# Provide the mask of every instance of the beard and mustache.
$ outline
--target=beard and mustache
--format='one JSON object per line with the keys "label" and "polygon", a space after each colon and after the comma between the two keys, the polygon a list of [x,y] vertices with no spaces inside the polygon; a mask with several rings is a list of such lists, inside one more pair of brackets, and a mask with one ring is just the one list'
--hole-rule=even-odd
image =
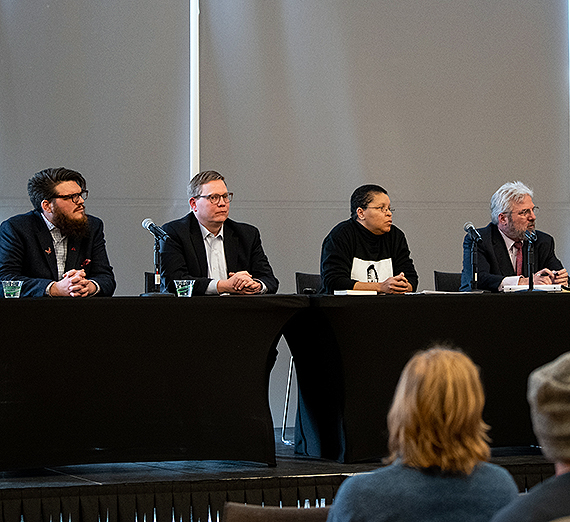
{"label": "beard and mustache", "polygon": [[88,219],[86,214],[82,214],[80,218],[76,219],[71,219],[68,215],[63,212],[56,206],[53,211],[53,218],[52,216],[53,223],[61,232],[64,237],[71,237],[79,239],[86,238],[89,234],[89,226]]}

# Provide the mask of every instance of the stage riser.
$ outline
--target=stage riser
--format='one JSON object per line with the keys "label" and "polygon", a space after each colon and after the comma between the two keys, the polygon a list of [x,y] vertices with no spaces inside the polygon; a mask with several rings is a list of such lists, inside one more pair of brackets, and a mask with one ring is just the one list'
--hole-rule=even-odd
{"label": "stage riser", "polygon": [[[1,522],[108,522],[207,522],[209,514],[221,513],[225,501],[276,506],[315,506],[319,504],[330,505],[340,485],[350,474],[332,474],[297,477],[271,477],[180,482],[123,484],[98,486],[8,489],[0,490]],[[537,464],[533,465],[503,465],[513,476],[522,493],[554,474],[553,464]]]}

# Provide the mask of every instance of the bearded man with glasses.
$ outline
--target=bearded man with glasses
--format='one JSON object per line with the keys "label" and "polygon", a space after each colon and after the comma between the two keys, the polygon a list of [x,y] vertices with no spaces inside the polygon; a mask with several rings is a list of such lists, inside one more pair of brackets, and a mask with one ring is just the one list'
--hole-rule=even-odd
{"label": "bearded man with glasses", "polygon": [[174,280],[194,279],[193,295],[217,295],[226,293],[248,295],[263,293],[276,293],[279,284],[263,250],[259,230],[254,226],[229,219],[229,207],[234,194],[228,191],[224,177],[216,171],[204,171],[193,177],[188,186],[188,195],[191,212],[179,219],[165,224],[163,228],[170,238],[161,242],[161,289],[175,293]]}
{"label": "bearded man with glasses", "polygon": [[28,182],[28,192],[34,211],[12,217],[0,224],[0,279],[5,280],[23,280],[21,297],[64,296],[72,297],[103,296],[112,296],[116,287],[113,270],[108,260],[103,229],[103,223],[100,219],[85,213],[85,201],[88,196],[85,178],[78,172],[62,167],[45,169],[35,174]]}
{"label": "bearded man with glasses", "polygon": [[[539,208],[532,203],[533,191],[520,181],[504,183],[493,195],[490,202],[491,222],[486,227],[477,229],[481,238],[477,245],[478,272],[477,279],[477,289],[501,292],[508,285],[529,285],[527,254],[528,256],[528,242],[525,238],[525,232],[536,233],[536,240],[534,244],[534,265],[536,269],[533,279],[534,285],[553,284],[568,285],[568,273],[556,256],[553,237],[536,229],[536,214]],[[463,243],[464,250],[462,278],[460,291],[471,291],[472,267],[471,251],[473,241],[472,236],[468,232]]]}

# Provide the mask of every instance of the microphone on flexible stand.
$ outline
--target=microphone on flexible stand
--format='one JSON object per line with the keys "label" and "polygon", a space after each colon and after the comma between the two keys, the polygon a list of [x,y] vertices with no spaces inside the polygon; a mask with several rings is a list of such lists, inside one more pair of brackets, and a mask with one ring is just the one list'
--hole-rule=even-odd
{"label": "microphone on flexible stand", "polygon": [[537,240],[537,236],[535,231],[529,232],[531,231],[526,230],[525,233],[525,237],[529,242],[533,242],[533,243]]}
{"label": "microphone on flexible stand", "polygon": [[155,266],[154,277],[154,283],[153,288],[150,288],[148,292],[140,295],[143,297],[174,297],[173,293],[160,292],[160,242],[161,240],[165,241],[170,239],[169,235],[160,227],[155,224],[150,218],[147,218],[142,221],[142,227],[149,231],[154,237],[154,262]]}
{"label": "microphone on flexible stand", "polygon": [[165,240],[169,239],[168,234],[160,227],[155,224],[150,218],[147,218],[142,221],[142,226],[147,230],[154,235],[156,239],[161,240]]}
{"label": "microphone on flexible stand", "polygon": [[471,244],[471,265],[472,269],[471,286],[471,291],[477,290],[478,259],[477,258],[477,244],[482,241],[481,235],[480,234],[475,227],[472,222],[468,222],[464,224],[464,231],[468,234],[472,241]]}
{"label": "microphone on flexible stand", "polygon": [[466,223],[465,223],[463,228],[465,232],[469,234],[472,240],[478,242],[482,241],[481,235],[475,227],[472,222],[468,222]]}
{"label": "microphone on flexible stand", "polygon": [[524,235],[528,243],[528,249],[527,262],[528,270],[529,284],[528,291],[534,291],[534,283],[533,279],[534,271],[534,244],[537,239],[537,236],[535,231],[526,230]]}

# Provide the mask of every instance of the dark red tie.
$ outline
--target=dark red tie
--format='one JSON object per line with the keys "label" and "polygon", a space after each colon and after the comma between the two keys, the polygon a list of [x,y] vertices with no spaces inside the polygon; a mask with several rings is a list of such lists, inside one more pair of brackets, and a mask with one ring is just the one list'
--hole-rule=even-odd
{"label": "dark red tie", "polygon": [[523,260],[522,245],[522,241],[515,241],[514,243],[514,247],[515,247],[517,251],[516,256],[516,275],[520,275],[519,276],[523,274]]}

